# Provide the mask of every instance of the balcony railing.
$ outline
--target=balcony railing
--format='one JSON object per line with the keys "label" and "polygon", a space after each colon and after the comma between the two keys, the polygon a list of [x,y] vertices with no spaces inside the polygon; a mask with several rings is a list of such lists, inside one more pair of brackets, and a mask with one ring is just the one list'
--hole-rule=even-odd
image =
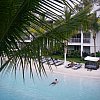
{"label": "balcony railing", "polygon": [[81,42],[81,38],[71,38],[69,41],[69,43],[80,43]]}
{"label": "balcony railing", "polygon": [[[81,38],[71,38],[69,41],[69,43],[81,43]],[[90,43],[90,38],[83,38],[83,43]]]}
{"label": "balcony railing", "polygon": [[90,43],[90,38],[83,38],[83,43]]}

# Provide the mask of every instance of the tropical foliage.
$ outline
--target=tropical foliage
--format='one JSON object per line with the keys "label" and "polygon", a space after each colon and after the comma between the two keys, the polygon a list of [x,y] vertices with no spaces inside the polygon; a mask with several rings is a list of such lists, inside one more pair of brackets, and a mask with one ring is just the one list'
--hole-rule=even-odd
{"label": "tropical foliage", "polygon": [[[79,28],[81,24],[86,30],[87,28],[88,21],[88,17],[87,13],[89,12],[90,8],[89,6],[81,10],[65,22],[63,20],[65,19],[63,18],[64,12],[64,6],[66,6],[70,8],[74,13],[75,11],[72,5],[72,4],[81,3],[77,0],[70,0],[71,4],[66,0],[47,0],[0,0],[0,52],[1,64],[0,71],[4,72],[9,71],[15,71],[15,75],[18,68],[19,66],[22,70],[23,76],[24,79],[24,72],[28,66],[30,67],[28,67],[30,71],[30,76],[33,76],[33,65],[37,73],[41,76],[41,72],[46,75],[45,69],[41,60],[42,60],[43,55],[46,58],[52,54],[50,53],[54,50],[52,49],[57,49],[62,45],[62,41],[69,38],[70,37],[74,34],[76,34],[76,33]],[[31,34],[32,38],[30,42],[28,43],[25,42],[23,37],[25,36],[30,37]],[[57,21],[59,23],[56,25],[52,25],[55,27],[51,27],[51,24],[48,23],[48,19],[54,23]],[[18,47],[20,43],[23,43],[22,47]],[[52,68],[49,65],[50,69]],[[60,21],[62,20],[63,22]]]}
{"label": "tropical foliage", "polygon": [[[94,13],[91,13],[89,18],[90,20],[90,21],[89,25],[90,23],[89,27],[90,26],[88,30],[91,30],[92,35],[93,33],[94,46],[94,56],[96,56],[96,34],[97,34],[99,30],[99,26],[100,28],[98,21],[99,21],[99,17],[98,19],[96,11]],[[84,7],[86,7],[89,3],[92,7],[93,5],[93,3],[92,2],[87,0],[83,0]]]}

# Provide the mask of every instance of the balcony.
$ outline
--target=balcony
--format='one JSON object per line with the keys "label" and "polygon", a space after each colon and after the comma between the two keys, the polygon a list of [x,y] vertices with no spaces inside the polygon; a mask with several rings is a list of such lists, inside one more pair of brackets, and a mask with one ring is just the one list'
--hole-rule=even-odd
{"label": "balcony", "polygon": [[83,38],[83,43],[90,43],[90,38]]}
{"label": "balcony", "polygon": [[81,38],[71,38],[69,41],[69,43],[81,43]]}
{"label": "balcony", "polygon": [[[69,41],[69,43],[81,43],[81,38],[71,38]],[[83,38],[83,43],[90,43],[90,38]]]}

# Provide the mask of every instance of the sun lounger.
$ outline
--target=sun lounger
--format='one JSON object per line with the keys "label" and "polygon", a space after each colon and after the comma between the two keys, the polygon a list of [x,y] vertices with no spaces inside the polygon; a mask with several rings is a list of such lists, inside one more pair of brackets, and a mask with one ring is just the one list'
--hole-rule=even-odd
{"label": "sun lounger", "polygon": [[64,61],[56,59],[46,58],[42,58],[42,63],[46,63],[46,64],[58,66],[63,64],[64,62]]}
{"label": "sun lounger", "polygon": [[77,64],[75,64],[72,62],[70,63],[65,67],[67,68],[71,68],[76,65]]}
{"label": "sun lounger", "polygon": [[72,67],[72,69],[76,70],[80,68],[81,68],[82,65],[80,63],[76,64],[76,65]]}
{"label": "sun lounger", "polygon": [[59,61],[55,63],[55,66],[58,66],[63,64],[65,62],[61,60],[57,60]]}
{"label": "sun lounger", "polygon": [[51,65],[53,65],[59,62],[58,60],[53,60],[55,59],[49,61],[50,66]]}
{"label": "sun lounger", "polygon": [[47,63],[52,60],[50,59],[52,58],[42,58],[42,63]]}
{"label": "sun lounger", "polygon": [[64,62],[65,61],[59,60],[55,59],[57,60],[53,59],[52,61],[51,59],[48,63],[48,64],[58,66],[63,64]]}

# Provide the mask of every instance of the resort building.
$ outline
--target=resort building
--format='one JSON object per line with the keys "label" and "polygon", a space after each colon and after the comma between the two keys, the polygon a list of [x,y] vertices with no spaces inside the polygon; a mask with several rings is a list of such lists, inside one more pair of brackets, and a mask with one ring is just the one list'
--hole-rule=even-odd
{"label": "resort building", "polygon": [[[80,33],[72,37],[68,42],[68,51],[74,50],[82,52],[81,53],[81,58],[83,55],[83,53],[85,53],[89,54],[94,53],[94,46],[93,33],[92,32],[88,33],[85,33],[81,31]],[[100,33],[99,31],[96,35],[96,52],[100,51],[100,37],[99,39],[100,35]]]}
{"label": "resort building", "polygon": [[[82,52],[81,53],[81,58],[83,55],[83,53],[85,53],[89,54],[94,53],[94,44],[93,35],[92,31],[88,32],[88,33],[81,31],[80,30],[79,34],[76,35],[71,38],[68,42],[68,51],[75,50]],[[94,3],[93,12],[96,12],[97,17],[100,17],[100,4],[96,1],[98,0],[94,0],[93,3]],[[100,51],[100,30],[96,35],[96,52]]]}

